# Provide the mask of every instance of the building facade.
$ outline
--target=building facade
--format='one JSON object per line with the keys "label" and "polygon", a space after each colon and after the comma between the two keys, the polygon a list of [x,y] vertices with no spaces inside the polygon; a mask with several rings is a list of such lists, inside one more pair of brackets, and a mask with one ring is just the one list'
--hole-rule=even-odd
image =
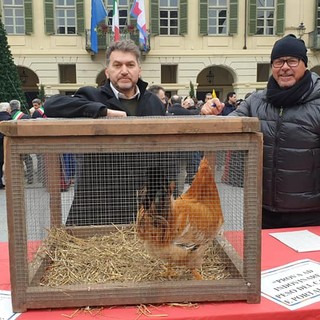
{"label": "building facade", "polygon": [[[203,99],[206,92],[211,92],[214,88],[220,99],[224,100],[228,91],[235,91],[240,99],[247,93],[265,87],[270,73],[270,53],[274,42],[284,35],[292,33],[304,40],[308,48],[309,70],[320,72],[320,1],[311,0],[156,0],[145,0],[145,12],[149,36],[147,49],[142,49],[142,78],[150,84],[162,84],[169,94],[188,95],[192,83],[199,99]],[[72,94],[81,86],[89,85],[96,86],[104,83],[105,51],[113,36],[111,31],[113,0],[103,0],[109,16],[97,27],[99,52],[94,54],[90,48],[91,0],[0,0],[1,18],[6,28],[8,40],[15,63],[18,67],[24,90],[29,101],[36,96],[41,85],[49,96],[58,93]],[[121,37],[137,39],[136,20],[129,15],[134,0],[118,0]]]}

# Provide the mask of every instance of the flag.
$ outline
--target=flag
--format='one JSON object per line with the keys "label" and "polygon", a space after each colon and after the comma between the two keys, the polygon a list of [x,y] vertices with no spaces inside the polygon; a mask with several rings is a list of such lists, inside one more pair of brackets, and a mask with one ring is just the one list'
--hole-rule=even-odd
{"label": "flag", "polygon": [[212,91],[212,98],[217,98],[217,96],[214,88]]}
{"label": "flag", "polygon": [[112,30],[114,34],[114,41],[119,41],[120,39],[120,34],[119,21],[119,17],[118,2],[117,0],[113,0],[113,15],[112,26]]}
{"label": "flag", "polygon": [[94,53],[98,53],[98,38],[96,28],[99,22],[101,22],[108,15],[103,3],[102,0],[91,0],[91,38],[90,36],[91,42],[91,49]]}
{"label": "flag", "polygon": [[137,19],[137,28],[139,31],[139,39],[140,45],[141,43],[146,51],[147,48],[147,37],[148,37],[146,25],[145,13],[145,9],[144,0],[135,0],[131,10],[130,14]]}

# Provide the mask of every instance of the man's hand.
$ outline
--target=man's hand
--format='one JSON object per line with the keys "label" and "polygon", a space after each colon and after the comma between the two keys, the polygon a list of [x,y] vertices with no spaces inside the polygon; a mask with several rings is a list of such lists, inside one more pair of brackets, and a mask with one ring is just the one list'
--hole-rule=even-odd
{"label": "man's hand", "polygon": [[127,117],[127,116],[126,112],[118,110],[108,109],[107,108],[107,112],[106,116],[109,117]]}
{"label": "man's hand", "polygon": [[212,98],[214,99],[209,100],[202,106],[200,114],[205,115],[217,115],[221,113],[224,107],[224,103],[220,102],[221,101],[217,98]]}

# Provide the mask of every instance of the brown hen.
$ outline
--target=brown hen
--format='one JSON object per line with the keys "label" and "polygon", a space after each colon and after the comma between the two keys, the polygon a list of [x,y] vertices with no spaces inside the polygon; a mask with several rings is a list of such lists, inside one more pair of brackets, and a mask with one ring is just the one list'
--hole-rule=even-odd
{"label": "brown hen", "polygon": [[195,279],[203,279],[197,268],[201,267],[203,262],[203,258],[207,248],[218,233],[224,221],[220,203],[220,199],[212,171],[207,159],[204,158],[199,165],[198,171],[189,189],[185,193],[175,200],[173,200],[173,195],[174,184],[169,182],[164,173],[160,173],[155,169],[150,171],[147,175],[148,182],[140,192],[139,205],[139,209],[137,219],[137,233],[139,238],[143,240],[150,254],[169,263],[169,271],[171,265],[175,265],[184,266],[191,270]]}

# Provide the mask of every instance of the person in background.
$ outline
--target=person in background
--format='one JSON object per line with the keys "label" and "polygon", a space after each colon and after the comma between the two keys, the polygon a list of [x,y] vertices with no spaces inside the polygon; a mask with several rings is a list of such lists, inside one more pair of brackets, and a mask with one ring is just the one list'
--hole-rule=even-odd
{"label": "person in background", "polygon": [[212,93],[206,93],[205,97],[205,101],[201,100],[199,100],[196,102],[195,103],[195,108],[200,109],[201,109],[201,108],[205,103],[206,102],[209,100],[212,100],[213,98]]}
{"label": "person in background", "polygon": [[205,97],[205,101],[203,102],[206,102],[210,100],[212,100],[213,96],[212,97],[212,93],[206,93]]}
{"label": "person in background", "polygon": [[[177,95],[173,95],[170,100],[171,102],[170,106],[168,108],[168,113],[172,115],[192,115],[194,114],[185,107],[187,105],[181,96]],[[192,100],[191,97],[190,99]]]}
{"label": "person in background", "polygon": [[33,99],[32,102],[33,107],[30,109],[30,113],[33,119],[34,118],[46,118],[46,117],[43,106],[42,105],[42,101],[40,99],[36,98],[37,99]]}
{"label": "person in background", "polygon": [[237,107],[239,107],[242,102],[243,101],[249,97],[253,92],[249,92],[245,94],[244,99],[237,99],[236,106]]}
{"label": "person in background", "polygon": [[244,99],[246,99],[254,92],[249,92],[245,94]]}
{"label": "person in background", "polygon": [[320,77],[307,69],[308,60],[307,55],[307,49],[303,40],[297,39],[294,35],[290,34],[275,42],[271,54],[271,64],[272,74],[269,79],[265,90],[252,93],[230,116],[246,116],[259,118],[264,139],[263,176],[263,195],[262,228],[277,228],[315,226],[320,226],[320,146],[319,142],[320,134]]}
{"label": "person in background", "polygon": [[183,102],[182,104],[183,108],[184,108],[190,112],[190,114],[194,114],[195,115],[200,114],[201,110],[201,108],[197,108],[196,105],[195,101],[194,99],[190,97],[186,97]]}
{"label": "person in background", "polygon": [[[21,111],[21,104],[19,100],[13,100],[9,101],[10,107],[10,113],[13,120],[30,119],[30,115],[26,114]],[[23,160],[25,164],[26,169],[27,181],[28,185],[33,183],[33,162],[32,158],[30,154],[26,154],[23,156]]]}
{"label": "person in background", "polygon": [[21,109],[21,104],[19,100],[16,100],[14,99],[9,102],[10,108],[10,113],[13,120],[28,119],[30,119],[30,117],[29,115],[22,112]]}
{"label": "person in background", "polygon": [[[92,225],[116,223],[132,223],[135,219],[137,208],[137,192],[144,183],[146,168],[152,164],[164,170],[170,179],[175,180],[176,176],[176,162],[177,154],[173,152],[164,153],[154,152],[143,152],[127,153],[116,153],[80,154],[76,160],[77,165],[74,197],[66,223],[68,225]],[[105,71],[107,79],[105,85],[99,88],[89,87],[80,88],[73,96],[58,95],[48,98],[43,106],[47,117],[88,117],[95,118],[104,117],[149,116],[166,116],[166,111],[164,105],[158,97],[145,88],[149,85],[141,79],[140,49],[130,39],[111,43],[107,50],[106,57],[107,65]],[[216,102],[219,106],[220,102],[217,98]],[[108,124],[108,119],[106,119],[106,127]]]}
{"label": "person in background", "polygon": [[178,95],[173,95],[170,100],[170,104],[168,108],[169,114],[176,115],[216,115],[220,113],[224,106],[224,103],[221,103],[219,99],[215,98],[207,100],[203,105],[199,108],[194,109],[195,104],[193,99],[189,97],[185,98],[184,102],[182,97]]}
{"label": "person in background", "polygon": [[162,102],[164,105],[166,109],[167,107],[167,98],[165,94],[165,90],[162,86],[158,85],[150,85],[152,86],[148,87],[148,90],[158,96],[159,98]]}
{"label": "person in background", "polygon": [[[201,109],[200,114],[205,115],[220,115],[225,106],[225,104],[220,102],[221,101],[217,98],[213,98],[211,93],[207,93],[206,96],[205,102],[201,107]],[[218,103],[215,102],[218,101]]]}
{"label": "person in background", "polygon": [[[4,179],[4,144],[3,146],[4,140],[4,136],[0,131],[0,189],[4,189],[5,188]],[[0,122],[5,121],[11,120],[12,119],[10,113],[10,104],[7,102],[3,102],[1,103],[0,104]]]}
{"label": "person in background", "polygon": [[221,113],[222,116],[225,116],[234,111],[237,107],[237,97],[235,92],[228,92],[227,95],[224,108],[223,109]]}

